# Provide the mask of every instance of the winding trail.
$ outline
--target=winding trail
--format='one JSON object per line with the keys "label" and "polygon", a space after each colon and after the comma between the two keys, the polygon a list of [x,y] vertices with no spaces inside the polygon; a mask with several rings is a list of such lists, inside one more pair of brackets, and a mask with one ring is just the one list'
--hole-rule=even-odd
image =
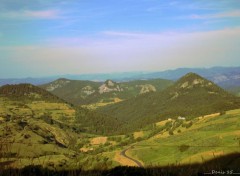
{"label": "winding trail", "polygon": [[120,155],[134,162],[134,164],[135,162],[137,166],[140,167],[144,167],[142,163],[137,160],[133,158],[131,158],[131,157],[126,155],[126,152],[134,146],[132,146],[128,148],[123,150],[123,151],[120,152]]}

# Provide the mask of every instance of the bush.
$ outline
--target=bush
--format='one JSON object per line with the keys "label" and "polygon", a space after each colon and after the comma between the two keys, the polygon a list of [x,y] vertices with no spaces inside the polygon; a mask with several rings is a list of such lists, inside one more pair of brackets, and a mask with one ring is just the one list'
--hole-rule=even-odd
{"label": "bush", "polygon": [[170,130],[169,133],[169,135],[174,135],[173,130]]}
{"label": "bush", "polygon": [[193,122],[191,120],[186,126],[186,128],[190,128],[193,124]]}
{"label": "bush", "polygon": [[179,150],[180,152],[184,152],[188,150],[190,147],[189,145],[184,144],[180,146],[179,145]]}
{"label": "bush", "polygon": [[220,115],[225,115],[226,113],[226,111],[222,111],[221,110]]}

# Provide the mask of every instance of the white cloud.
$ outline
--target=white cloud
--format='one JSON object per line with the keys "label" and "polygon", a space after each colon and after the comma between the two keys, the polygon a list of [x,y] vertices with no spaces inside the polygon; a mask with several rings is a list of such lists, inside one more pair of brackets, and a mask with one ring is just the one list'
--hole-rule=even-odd
{"label": "white cloud", "polygon": [[0,17],[4,18],[19,19],[23,19],[21,20],[28,19],[55,19],[60,18],[60,11],[58,10],[48,9],[50,10],[39,10],[35,11],[31,10],[12,11],[4,12],[0,13]]}
{"label": "white cloud", "polygon": [[236,18],[240,17],[240,10],[233,10],[235,11],[231,11],[222,13],[211,14],[201,15],[194,14],[186,17],[180,17],[182,18],[197,19],[209,19],[224,18]]}

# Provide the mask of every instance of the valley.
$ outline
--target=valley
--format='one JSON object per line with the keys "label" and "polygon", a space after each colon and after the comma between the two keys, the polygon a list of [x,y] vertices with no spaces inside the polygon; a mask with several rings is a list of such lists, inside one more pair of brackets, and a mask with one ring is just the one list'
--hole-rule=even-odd
{"label": "valley", "polygon": [[[193,164],[203,164],[212,160],[240,152],[240,99],[222,89],[210,81],[194,73],[189,73],[175,82],[163,80],[149,80],[119,83],[109,80],[103,83],[82,82],[63,79],[50,83],[48,87],[44,86],[38,87],[30,84],[8,85],[0,87],[0,168],[4,170],[11,168],[24,168],[28,166],[41,166],[48,169],[61,171],[81,169],[85,171],[100,170],[109,170],[122,166],[142,167],[146,168],[171,166],[175,167]],[[81,99],[81,104],[75,104],[55,95],[51,91],[58,90],[63,92],[66,90],[73,95],[80,89],[80,95],[87,96],[87,99]],[[224,164],[226,167],[237,168],[239,161],[239,157],[228,159]],[[65,85],[76,83],[75,89],[71,86],[66,89]],[[90,101],[90,95],[94,94],[95,99]],[[95,89],[90,88],[89,83],[96,86]],[[91,101],[94,104],[83,104]],[[104,102],[98,101],[105,98]]]}

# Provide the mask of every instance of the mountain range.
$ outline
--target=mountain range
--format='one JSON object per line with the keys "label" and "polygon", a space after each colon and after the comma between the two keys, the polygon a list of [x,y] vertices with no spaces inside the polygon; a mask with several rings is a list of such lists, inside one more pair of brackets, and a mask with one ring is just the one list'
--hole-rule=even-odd
{"label": "mountain range", "polygon": [[16,79],[12,78],[6,79],[0,79],[0,85],[11,84],[26,83],[30,83],[36,85],[44,84],[62,77],[69,79],[78,80],[89,80],[99,82],[109,79],[120,82],[125,81],[143,79],[149,79],[160,78],[174,80],[178,79],[184,75],[189,72],[193,72],[198,74],[217,83],[218,82],[223,82],[231,80],[239,80],[240,68],[240,67],[213,67],[211,68],[179,68],[170,70],[154,72],[134,72],[112,73],[104,73],[92,74],[70,75],[58,75],[49,77],[37,78],[20,78]]}
{"label": "mountain range", "polygon": [[103,82],[109,79],[118,82],[127,82],[135,80],[163,79],[175,81],[189,72],[193,72],[212,81],[219,86],[232,93],[236,95],[240,95],[240,67],[214,67],[210,68],[180,68],[176,69],[157,72],[134,72],[112,73],[105,73],[93,74],[71,75],[63,75],[55,76],[40,78],[22,78],[16,79],[12,78],[6,79],[0,79],[0,86],[10,84],[29,83],[35,85],[40,85],[47,84],[61,78],[65,78],[71,80],[86,80],[96,82]]}
{"label": "mountain range", "polygon": [[160,91],[171,85],[173,81],[161,79],[141,80],[132,81],[126,82],[120,82],[118,83],[114,81],[109,79],[104,82],[83,81],[79,80],[59,79],[53,82],[40,86],[40,87],[75,105],[81,105],[94,104],[99,106],[104,105],[111,103],[115,103],[121,101],[149,92]]}

